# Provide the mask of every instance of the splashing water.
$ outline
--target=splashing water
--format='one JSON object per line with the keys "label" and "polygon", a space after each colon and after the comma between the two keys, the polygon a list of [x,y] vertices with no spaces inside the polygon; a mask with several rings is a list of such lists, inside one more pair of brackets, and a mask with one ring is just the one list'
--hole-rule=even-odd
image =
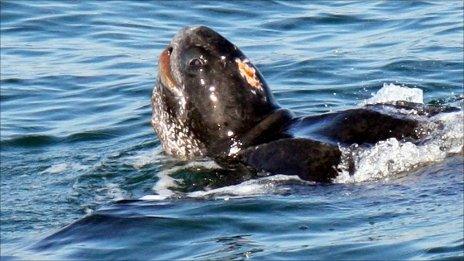
{"label": "splashing water", "polygon": [[384,83],[382,88],[372,97],[361,102],[360,105],[364,105],[380,103],[392,103],[398,101],[404,101],[418,103],[423,103],[423,91],[418,88],[411,88],[403,86],[396,85],[392,83]]}
{"label": "splashing water", "polygon": [[[355,144],[349,147],[340,147],[342,154],[342,161],[338,167],[342,170],[340,174],[334,181],[338,183],[357,182],[387,178],[397,173],[408,171],[425,164],[440,161],[449,155],[461,152],[463,148],[464,123],[462,110],[458,112],[446,113],[439,114],[430,118],[428,124],[434,126],[429,136],[425,140],[418,144],[402,141],[392,138],[377,143],[371,147],[366,147]],[[423,103],[423,95],[421,89],[410,88],[399,86],[392,84],[385,85],[372,97],[362,104],[369,104],[377,102],[390,103],[406,99],[408,101]],[[350,163],[354,165],[354,172],[349,174]]]}

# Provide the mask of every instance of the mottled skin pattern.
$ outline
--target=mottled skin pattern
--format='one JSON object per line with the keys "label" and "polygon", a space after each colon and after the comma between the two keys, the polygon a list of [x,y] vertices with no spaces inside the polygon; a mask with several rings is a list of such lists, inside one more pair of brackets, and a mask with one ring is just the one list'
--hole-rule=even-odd
{"label": "mottled skin pattern", "polygon": [[[187,126],[187,123],[180,116],[181,112],[180,110],[174,111],[170,109],[169,104],[165,102],[168,98],[165,94],[166,89],[157,87],[153,90],[152,101],[153,116],[151,121],[152,125],[157,133],[159,138],[162,142],[163,149],[167,154],[184,159],[190,159],[206,155],[206,150],[204,145]],[[179,108],[183,106],[183,100],[179,99],[177,102]],[[162,83],[158,83],[159,87]]]}
{"label": "mottled skin pattern", "polygon": [[338,145],[371,144],[392,137],[417,141],[426,134],[427,130],[419,119],[400,114],[382,112],[385,107],[415,109],[423,112],[423,118],[441,111],[434,108],[427,108],[422,105],[401,103],[396,106],[379,104],[333,113],[297,118],[290,111],[280,108],[259,71],[238,48],[212,29],[204,26],[185,28],[178,32],[166,49],[160,54],[158,79],[152,98],[153,113],[152,124],[166,153],[175,157],[186,160],[202,157],[210,157],[225,168],[245,169],[255,172],[267,172],[271,174],[281,174],[296,175],[306,180],[322,182],[329,182],[339,173],[336,168],[340,161],[341,154]]}

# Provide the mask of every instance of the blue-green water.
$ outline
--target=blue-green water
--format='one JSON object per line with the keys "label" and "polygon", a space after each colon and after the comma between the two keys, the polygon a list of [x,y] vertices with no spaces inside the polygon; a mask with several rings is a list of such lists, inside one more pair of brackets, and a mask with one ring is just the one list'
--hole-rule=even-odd
{"label": "blue-green water", "polygon": [[[186,25],[203,24],[215,29],[239,46],[261,71],[281,105],[301,115],[353,108],[388,82],[424,90],[425,102],[446,103],[463,94],[463,2],[449,1],[266,1],[201,2],[171,1],[157,2],[1,1],[1,254],[4,258],[37,259],[247,259],[408,259],[464,258],[463,190],[464,166],[462,154],[379,179],[324,185],[310,184],[291,178],[262,179],[229,186],[226,173],[205,162],[185,163],[163,156],[159,142],[150,126],[150,97],[157,72],[157,57],[178,29]],[[221,193],[205,193],[210,188],[217,188]]]}

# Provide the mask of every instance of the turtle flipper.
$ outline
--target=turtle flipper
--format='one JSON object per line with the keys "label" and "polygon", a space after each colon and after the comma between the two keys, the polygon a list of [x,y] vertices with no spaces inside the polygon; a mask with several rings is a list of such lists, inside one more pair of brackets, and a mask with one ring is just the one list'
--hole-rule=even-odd
{"label": "turtle flipper", "polygon": [[304,180],[322,182],[329,182],[337,176],[336,166],[339,164],[341,153],[338,147],[320,142],[302,138],[289,138],[278,140],[257,146],[251,147],[242,151],[238,155],[239,161],[252,168],[258,171],[264,171],[273,174],[297,175]]}

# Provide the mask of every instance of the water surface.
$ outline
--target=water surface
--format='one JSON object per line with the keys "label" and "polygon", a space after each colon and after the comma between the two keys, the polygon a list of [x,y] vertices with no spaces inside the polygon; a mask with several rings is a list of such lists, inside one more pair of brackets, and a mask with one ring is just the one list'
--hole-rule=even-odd
{"label": "water surface", "polygon": [[[214,28],[242,49],[263,74],[280,104],[300,115],[320,113],[356,107],[385,84],[403,85],[423,89],[425,103],[448,104],[463,95],[463,2],[451,1],[257,1],[212,2],[160,1],[156,2],[116,1],[105,2],[1,1],[1,255],[23,259],[69,258],[118,259],[245,259],[316,259],[323,258],[366,259],[411,259],[462,258],[464,249],[463,222],[463,157],[458,155],[433,164],[425,164],[412,170],[377,179],[329,185],[310,184],[291,178],[265,178],[232,187],[226,187],[227,174],[208,162],[190,163],[179,162],[163,155],[159,142],[150,126],[150,95],[155,82],[158,55],[178,29],[186,25],[203,24]],[[207,188],[223,188],[217,193],[204,193]]]}

